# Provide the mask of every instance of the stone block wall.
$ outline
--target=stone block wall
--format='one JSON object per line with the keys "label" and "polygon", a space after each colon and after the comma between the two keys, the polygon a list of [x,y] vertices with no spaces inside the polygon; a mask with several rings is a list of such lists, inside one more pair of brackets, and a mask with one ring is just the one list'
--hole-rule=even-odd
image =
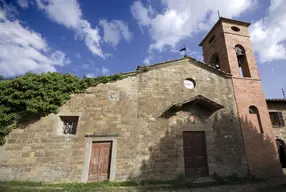
{"label": "stone block wall", "polygon": [[[282,112],[284,121],[286,124],[286,103],[282,102],[283,103],[277,102],[267,102],[268,110],[271,111],[271,110],[278,111]],[[286,144],[286,125],[283,127],[273,127],[272,129],[274,133],[276,139],[280,139],[284,141]]]}
{"label": "stone block wall", "polygon": [[[0,148],[0,180],[27,180],[53,182],[86,181],[86,173],[88,168],[91,138],[85,136],[90,133],[101,134],[116,134],[116,151],[115,164],[111,169],[112,180],[118,181],[136,179],[173,179],[184,174],[182,131],[205,131],[206,135],[209,174],[216,172],[220,175],[228,175],[235,172],[243,175],[247,175],[247,167],[244,149],[231,80],[218,72],[213,72],[186,58],[173,62],[154,66],[148,71],[113,83],[103,84],[88,89],[88,93],[73,95],[69,101],[61,107],[59,114],[53,114],[31,123],[24,129],[15,129],[7,138],[7,143]],[[159,116],[170,107],[172,103],[191,98],[197,95],[201,95],[223,106],[223,108],[211,115],[200,118],[200,125],[189,121],[190,117],[197,117],[204,108],[200,106],[196,108],[191,106],[185,111],[180,111],[165,119]],[[76,135],[61,135],[61,123],[60,116],[79,116]],[[185,78],[192,78],[196,83],[195,89],[185,89],[183,82]]]}
{"label": "stone block wall", "polygon": [[[137,136],[135,131],[137,122],[137,87],[136,78],[130,76],[129,78],[113,83],[98,86],[94,88],[89,88],[88,93],[73,95],[69,101],[61,108],[59,114],[52,114],[35,122],[31,122],[25,129],[15,129],[7,138],[6,144],[0,148],[0,180],[28,180],[54,182],[83,181],[85,159],[86,139],[85,135],[89,133],[119,133],[118,140],[116,166],[116,180],[126,180],[134,168],[134,158],[136,155],[135,147],[137,143]],[[79,116],[77,131],[76,135],[65,135],[61,134],[61,121],[59,116]],[[112,93],[119,93],[119,99],[110,99],[109,95]]]}
{"label": "stone block wall", "polygon": [[[247,168],[243,143],[242,140],[237,112],[231,80],[214,73],[210,72],[204,68],[201,68],[200,63],[193,63],[186,60],[176,62],[173,65],[153,67],[149,72],[139,75],[139,85],[138,116],[141,122],[141,137],[138,149],[138,154],[142,154],[138,158],[138,164],[143,163],[140,168],[141,174],[137,177],[154,178],[164,178],[169,179],[184,174],[182,131],[192,131],[203,130],[206,134],[209,171],[210,175],[215,172],[221,175],[228,175],[234,172],[243,175],[247,175]],[[211,116],[203,118],[203,128],[198,129],[192,124],[186,124],[188,118],[192,115],[197,115],[200,109],[194,110],[190,107],[188,113],[182,116],[175,115],[169,118],[157,118],[173,103],[191,98],[197,95],[202,95],[224,106],[224,107]],[[192,78],[196,83],[195,89],[185,89],[183,81],[188,78]]]}
{"label": "stone block wall", "polygon": [[30,125],[24,129],[16,129],[8,136],[6,144],[1,147],[0,166],[0,180],[22,180],[45,181],[62,181],[77,180],[80,178],[83,161],[81,157],[83,154],[84,143],[82,143],[80,138],[76,137],[71,138],[59,137],[53,136],[52,120],[53,115],[42,118],[38,121]]}

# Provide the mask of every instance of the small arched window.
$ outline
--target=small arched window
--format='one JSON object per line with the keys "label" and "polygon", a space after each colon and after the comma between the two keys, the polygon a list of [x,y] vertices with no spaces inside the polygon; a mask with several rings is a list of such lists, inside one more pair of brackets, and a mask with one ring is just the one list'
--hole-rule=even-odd
{"label": "small arched window", "polygon": [[240,75],[243,77],[251,77],[251,76],[248,63],[244,47],[241,45],[236,45],[235,48],[235,50],[237,58],[239,69],[240,71]]}
{"label": "small arched window", "polygon": [[260,133],[264,134],[262,133],[264,133],[262,126],[261,120],[260,117],[259,112],[256,106],[250,106],[249,109],[249,114],[254,114],[256,119],[257,120],[260,131]]}
{"label": "small arched window", "polygon": [[209,62],[209,64],[217,69],[220,69],[220,63],[219,56],[218,52],[217,52],[213,54]]}

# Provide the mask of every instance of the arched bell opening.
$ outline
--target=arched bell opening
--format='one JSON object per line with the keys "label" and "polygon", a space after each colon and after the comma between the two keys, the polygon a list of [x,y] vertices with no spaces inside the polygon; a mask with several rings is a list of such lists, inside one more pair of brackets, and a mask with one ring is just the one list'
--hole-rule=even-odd
{"label": "arched bell opening", "polygon": [[217,52],[213,54],[209,62],[209,64],[217,69],[220,69],[221,68],[219,56],[218,52]]}
{"label": "arched bell opening", "polygon": [[245,50],[243,46],[241,45],[236,45],[235,48],[235,50],[237,58],[238,66],[240,71],[240,75],[243,77],[251,77],[250,71],[249,69],[249,65],[247,59]]}

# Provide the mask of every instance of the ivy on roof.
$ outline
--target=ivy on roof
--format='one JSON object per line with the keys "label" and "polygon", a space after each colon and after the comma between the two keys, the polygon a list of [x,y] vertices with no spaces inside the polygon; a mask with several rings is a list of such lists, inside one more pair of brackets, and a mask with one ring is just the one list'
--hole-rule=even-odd
{"label": "ivy on roof", "polygon": [[59,107],[63,105],[66,101],[70,99],[71,94],[81,93],[85,92],[88,87],[92,87],[102,83],[106,83],[111,82],[125,78],[128,75],[118,74],[107,76],[102,76],[95,78],[88,78],[84,76],[82,79],[74,75],[67,73],[68,74],[63,74],[55,72],[50,72],[39,74],[27,73],[25,75],[14,78],[9,78],[5,79],[0,75],[0,146],[5,143],[5,137],[10,133],[13,128],[18,128],[25,119],[45,116],[51,113],[57,113]]}

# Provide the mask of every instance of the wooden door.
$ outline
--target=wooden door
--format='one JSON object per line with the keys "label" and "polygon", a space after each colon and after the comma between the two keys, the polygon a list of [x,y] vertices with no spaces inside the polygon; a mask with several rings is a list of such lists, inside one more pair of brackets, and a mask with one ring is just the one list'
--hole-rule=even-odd
{"label": "wooden door", "polygon": [[205,132],[201,131],[192,132],[183,132],[183,143],[184,153],[185,171],[185,175],[191,177],[201,177],[206,176],[208,175],[207,156],[206,149]]}
{"label": "wooden door", "polygon": [[96,182],[101,181],[108,180],[109,176],[110,161],[111,153],[111,149],[112,143],[111,141],[109,142],[96,142],[92,143],[92,148],[90,160],[89,172],[88,177],[88,181],[92,181]]}

